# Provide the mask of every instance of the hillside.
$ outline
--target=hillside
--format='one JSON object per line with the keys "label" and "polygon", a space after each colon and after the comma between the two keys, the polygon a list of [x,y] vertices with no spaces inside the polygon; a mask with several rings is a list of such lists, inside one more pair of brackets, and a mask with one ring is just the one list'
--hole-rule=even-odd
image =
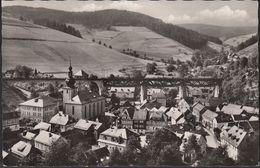
{"label": "hillside", "polygon": [[238,36],[230,38],[224,41],[224,45],[228,45],[230,46],[237,47],[240,43],[244,42],[256,34],[257,33],[252,33],[254,34],[250,34]]}
{"label": "hillside", "polygon": [[256,43],[242,50],[240,50],[237,54],[240,58],[243,57],[248,57],[246,58],[253,57],[258,57],[258,43]]}
{"label": "hillside", "polygon": [[18,64],[25,65],[39,70],[43,72],[62,72],[67,71],[69,58],[71,56],[74,73],[81,69],[85,70],[88,73],[92,73],[101,76],[112,74],[119,75],[123,75],[117,71],[123,68],[138,69],[144,70],[148,61],[122,54],[112,49],[107,48],[86,40],[48,28],[24,22],[11,18],[3,17],[2,34],[2,70],[5,71],[14,67]]}
{"label": "hillside", "polygon": [[213,41],[216,43],[222,43],[218,38],[210,37],[209,36],[200,34],[194,31],[185,29],[181,27],[175,25],[164,23],[162,20],[154,18],[150,16],[139,13],[127,11],[119,10],[104,10],[92,12],[70,12],[54,10],[43,8],[37,8],[18,6],[9,6],[7,7],[3,7],[3,12],[12,14],[13,16],[18,18],[22,16],[22,17],[27,19],[34,20],[46,18],[58,21],[62,23],[75,24],[81,24],[89,28],[101,28],[105,29],[110,27],[111,25],[116,26],[132,26],[145,27],[163,36],[167,37],[176,41],[190,48],[194,49],[198,49],[204,47],[207,43],[208,40]]}
{"label": "hillside", "polygon": [[245,27],[228,27],[211,25],[203,24],[182,24],[178,26],[180,26],[197,32],[211,36],[217,37],[223,39],[224,41],[229,38],[238,36],[250,34],[258,32],[257,31],[257,26],[255,26],[249,27],[251,26]]}
{"label": "hillside", "polygon": [[[173,40],[160,35],[144,27],[122,26],[114,26],[109,29],[111,30],[100,31],[96,31],[92,33],[92,37],[97,41],[102,41],[102,43],[107,43],[105,44],[110,45],[115,49],[122,52],[123,48],[125,50],[129,48],[134,50],[141,55],[146,54],[147,57],[152,58],[159,61],[162,59],[168,59],[172,58],[175,60],[179,59],[183,61],[190,60],[193,54],[193,50]],[[86,35],[90,36],[89,34]]]}

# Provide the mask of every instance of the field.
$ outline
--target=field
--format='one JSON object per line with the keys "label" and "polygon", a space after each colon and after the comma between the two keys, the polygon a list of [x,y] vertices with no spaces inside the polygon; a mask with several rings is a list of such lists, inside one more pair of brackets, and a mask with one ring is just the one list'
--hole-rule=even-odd
{"label": "field", "polygon": [[238,52],[237,54],[240,58],[243,57],[247,57],[247,58],[256,56],[257,58],[258,56],[258,43],[254,43],[256,44],[251,45],[248,47]]}
{"label": "field", "polygon": [[244,42],[256,34],[254,33],[255,34],[251,34],[243,35],[239,36],[230,38],[224,41],[224,45],[228,45],[230,46],[237,47],[240,43]]}
{"label": "field", "polygon": [[74,73],[81,69],[82,69],[88,73],[92,73],[101,76],[107,76],[112,73],[116,75],[122,75],[118,70],[125,68],[131,68],[144,70],[146,65],[149,61],[133,57],[119,53],[118,51],[101,46],[88,40],[78,38],[58,31],[28,23],[13,19],[5,18],[2,28],[3,29],[2,33],[3,39],[2,39],[3,71],[13,68],[18,64],[25,65],[36,68],[42,72],[67,72],[69,56],[70,58],[71,56]]}
{"label": "field", "polygon": [[82,26],[78,25],[72,25],[78,28],[82,33],[84,38],[88,39],[93,38],[98,42],[99,40],[103,43],[110,45],[115,49],[119,51],[129,48],[134,50],[142,56],[146,53],[146,56],[154,59],[155,60],[168,59],[172,58],[176,60],[179,59],[184,61],[186,60],[190,60],[193,52],[193,50],[175,41],[160,35],[144,27],[122,26],[113,26],[108,30],[91,30],[93,31],[88,30]]}

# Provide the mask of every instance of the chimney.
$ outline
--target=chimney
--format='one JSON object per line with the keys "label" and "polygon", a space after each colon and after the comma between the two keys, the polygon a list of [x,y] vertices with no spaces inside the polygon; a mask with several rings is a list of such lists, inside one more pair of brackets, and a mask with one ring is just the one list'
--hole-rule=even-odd
{"label": "chimney", "polygon": [[25,136],[26,136],[27,132],[26,130],[24,131],[23,131],[22,135]]}
{"label": "chimney", "polygon": [[37,99],[36,97],[35,102],[38,102],[38,98]]}
{"label": "chimney", "polygon": [[52,137],[52,135],[53,134],[49,133],[49,137]]}

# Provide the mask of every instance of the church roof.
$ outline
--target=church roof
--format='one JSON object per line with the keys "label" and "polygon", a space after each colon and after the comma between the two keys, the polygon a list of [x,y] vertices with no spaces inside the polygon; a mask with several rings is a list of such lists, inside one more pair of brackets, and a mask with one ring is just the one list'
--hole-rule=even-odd
{"label": "church roof", "polygon": [[74,74],[74,76],[81,77],[87,77],[88,75],[85,71],[81,70],[78,71],[78,72]]}

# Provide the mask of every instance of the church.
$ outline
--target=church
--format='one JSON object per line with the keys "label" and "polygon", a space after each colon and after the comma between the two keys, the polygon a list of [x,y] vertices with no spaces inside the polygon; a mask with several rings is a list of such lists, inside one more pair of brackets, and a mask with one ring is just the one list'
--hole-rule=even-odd
{"label": "church", "polygon": [[91,90],[85,89],[80,89],[76,87],[75,86],[76,81],[73,77],[72,67],[70,62],[68,77],[66,80],[66,85],[68,86],[63,87],[63,110],[72,117],[76,119],[94,119],[100,116],[106,115],[105,114],[105,98],[96,93],[89,91]]}

